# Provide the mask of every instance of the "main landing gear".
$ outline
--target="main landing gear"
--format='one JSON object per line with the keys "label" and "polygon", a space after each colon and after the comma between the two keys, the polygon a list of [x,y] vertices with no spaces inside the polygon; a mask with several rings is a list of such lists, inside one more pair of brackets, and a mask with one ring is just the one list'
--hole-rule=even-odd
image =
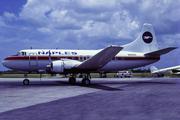
{"label": "main landing gear", "polygon": [[[90,78],[91,80],[91,77],[89,73],[85,74],[83,79],[82,80],[82,84],[85,85],[90,85],[91,83]],[[75,84],[76,82],[76,78],[74,76],[74,75],[70,77],[69,80],[70,85],[71,84]]]}
{"label": "main landing gear", "polygon": [[90,82],[89,78],[83,78],[82,80],[82,84],[85,85],[90,85],[91,81]]}
{"label": "main landing gear", "polygon": [[69,79],[69,83],[71,84],[75,84],[76,82],[76,78],[73,76],[72,75]]}

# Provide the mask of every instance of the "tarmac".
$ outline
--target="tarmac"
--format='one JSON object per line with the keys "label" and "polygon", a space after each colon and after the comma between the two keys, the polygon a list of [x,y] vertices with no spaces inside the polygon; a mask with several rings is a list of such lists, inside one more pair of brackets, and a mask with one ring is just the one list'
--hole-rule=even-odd
{"label": "tarmac", "polygon": [[70,85],[68,82],[68,78],[42,78],[41,81],[37,78],[30,78],[30,85],[22,85],[23,78],[0,78],[0,120],[44,120],[88,120],[155,120],[180,120],[180,78],[92,78],[91,85],[85,86],[81,85],[81,79],[77,77],[77,83],[74,85]]}

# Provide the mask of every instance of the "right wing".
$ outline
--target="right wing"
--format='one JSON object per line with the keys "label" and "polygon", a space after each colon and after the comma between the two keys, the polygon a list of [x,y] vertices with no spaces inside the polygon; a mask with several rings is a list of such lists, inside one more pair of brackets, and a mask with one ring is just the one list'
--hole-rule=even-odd
{"label": "right wing", "polygon": [[85,61],[76,67],[76,68],[81,69],[98,69],[103,67],[111,60],[113,60],[111,59],[117,55],[115,54],[118,54],[123,48],[124,47],[116,46],[110,46],[106,48],[101,51],[95,55]]}

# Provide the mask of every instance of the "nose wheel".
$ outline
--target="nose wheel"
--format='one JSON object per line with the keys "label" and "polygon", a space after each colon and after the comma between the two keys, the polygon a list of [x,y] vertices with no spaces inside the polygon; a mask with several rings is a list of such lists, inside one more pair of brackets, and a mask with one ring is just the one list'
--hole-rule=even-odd
{"label": "nose wheel", "polygon": [[23,81],[24,86],[25,85],[29,85],[30,82],[27,78],[27,73],[24,74],[25,79]]}
{"label": "nose wheel", "polygon": [[28,79],[24,79],[23,82],[24,85],[29,85],[29,80]]}

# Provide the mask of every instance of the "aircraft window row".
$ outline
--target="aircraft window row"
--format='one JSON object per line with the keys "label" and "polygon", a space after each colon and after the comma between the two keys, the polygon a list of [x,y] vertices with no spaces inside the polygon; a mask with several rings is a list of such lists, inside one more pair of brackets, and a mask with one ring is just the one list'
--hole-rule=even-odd
{"label": "aircraft window row", "polygon": [[57,60],[61,60],[61,57],[57,57]]}
{"label": "aircraft window row", "polygon": [[76,60],[76,57],[72,57],[72,60]]}
{"label": "aircraft window row", "polygon": [[115,60],[118,60],[117,56],[116,58],[115,56]]}
{"label": "aircraft window row", "polygon": [[124,57],[115,57],[111,60],[124,60]]}
{"label": "aircraft window row", "polygon": [[82,56],[78,57],[57,57],[57,60],[61,60],[61,58],[66,59],[78,60],[82,61],[90,58],[90,56],[84,57],[86,56]]}

